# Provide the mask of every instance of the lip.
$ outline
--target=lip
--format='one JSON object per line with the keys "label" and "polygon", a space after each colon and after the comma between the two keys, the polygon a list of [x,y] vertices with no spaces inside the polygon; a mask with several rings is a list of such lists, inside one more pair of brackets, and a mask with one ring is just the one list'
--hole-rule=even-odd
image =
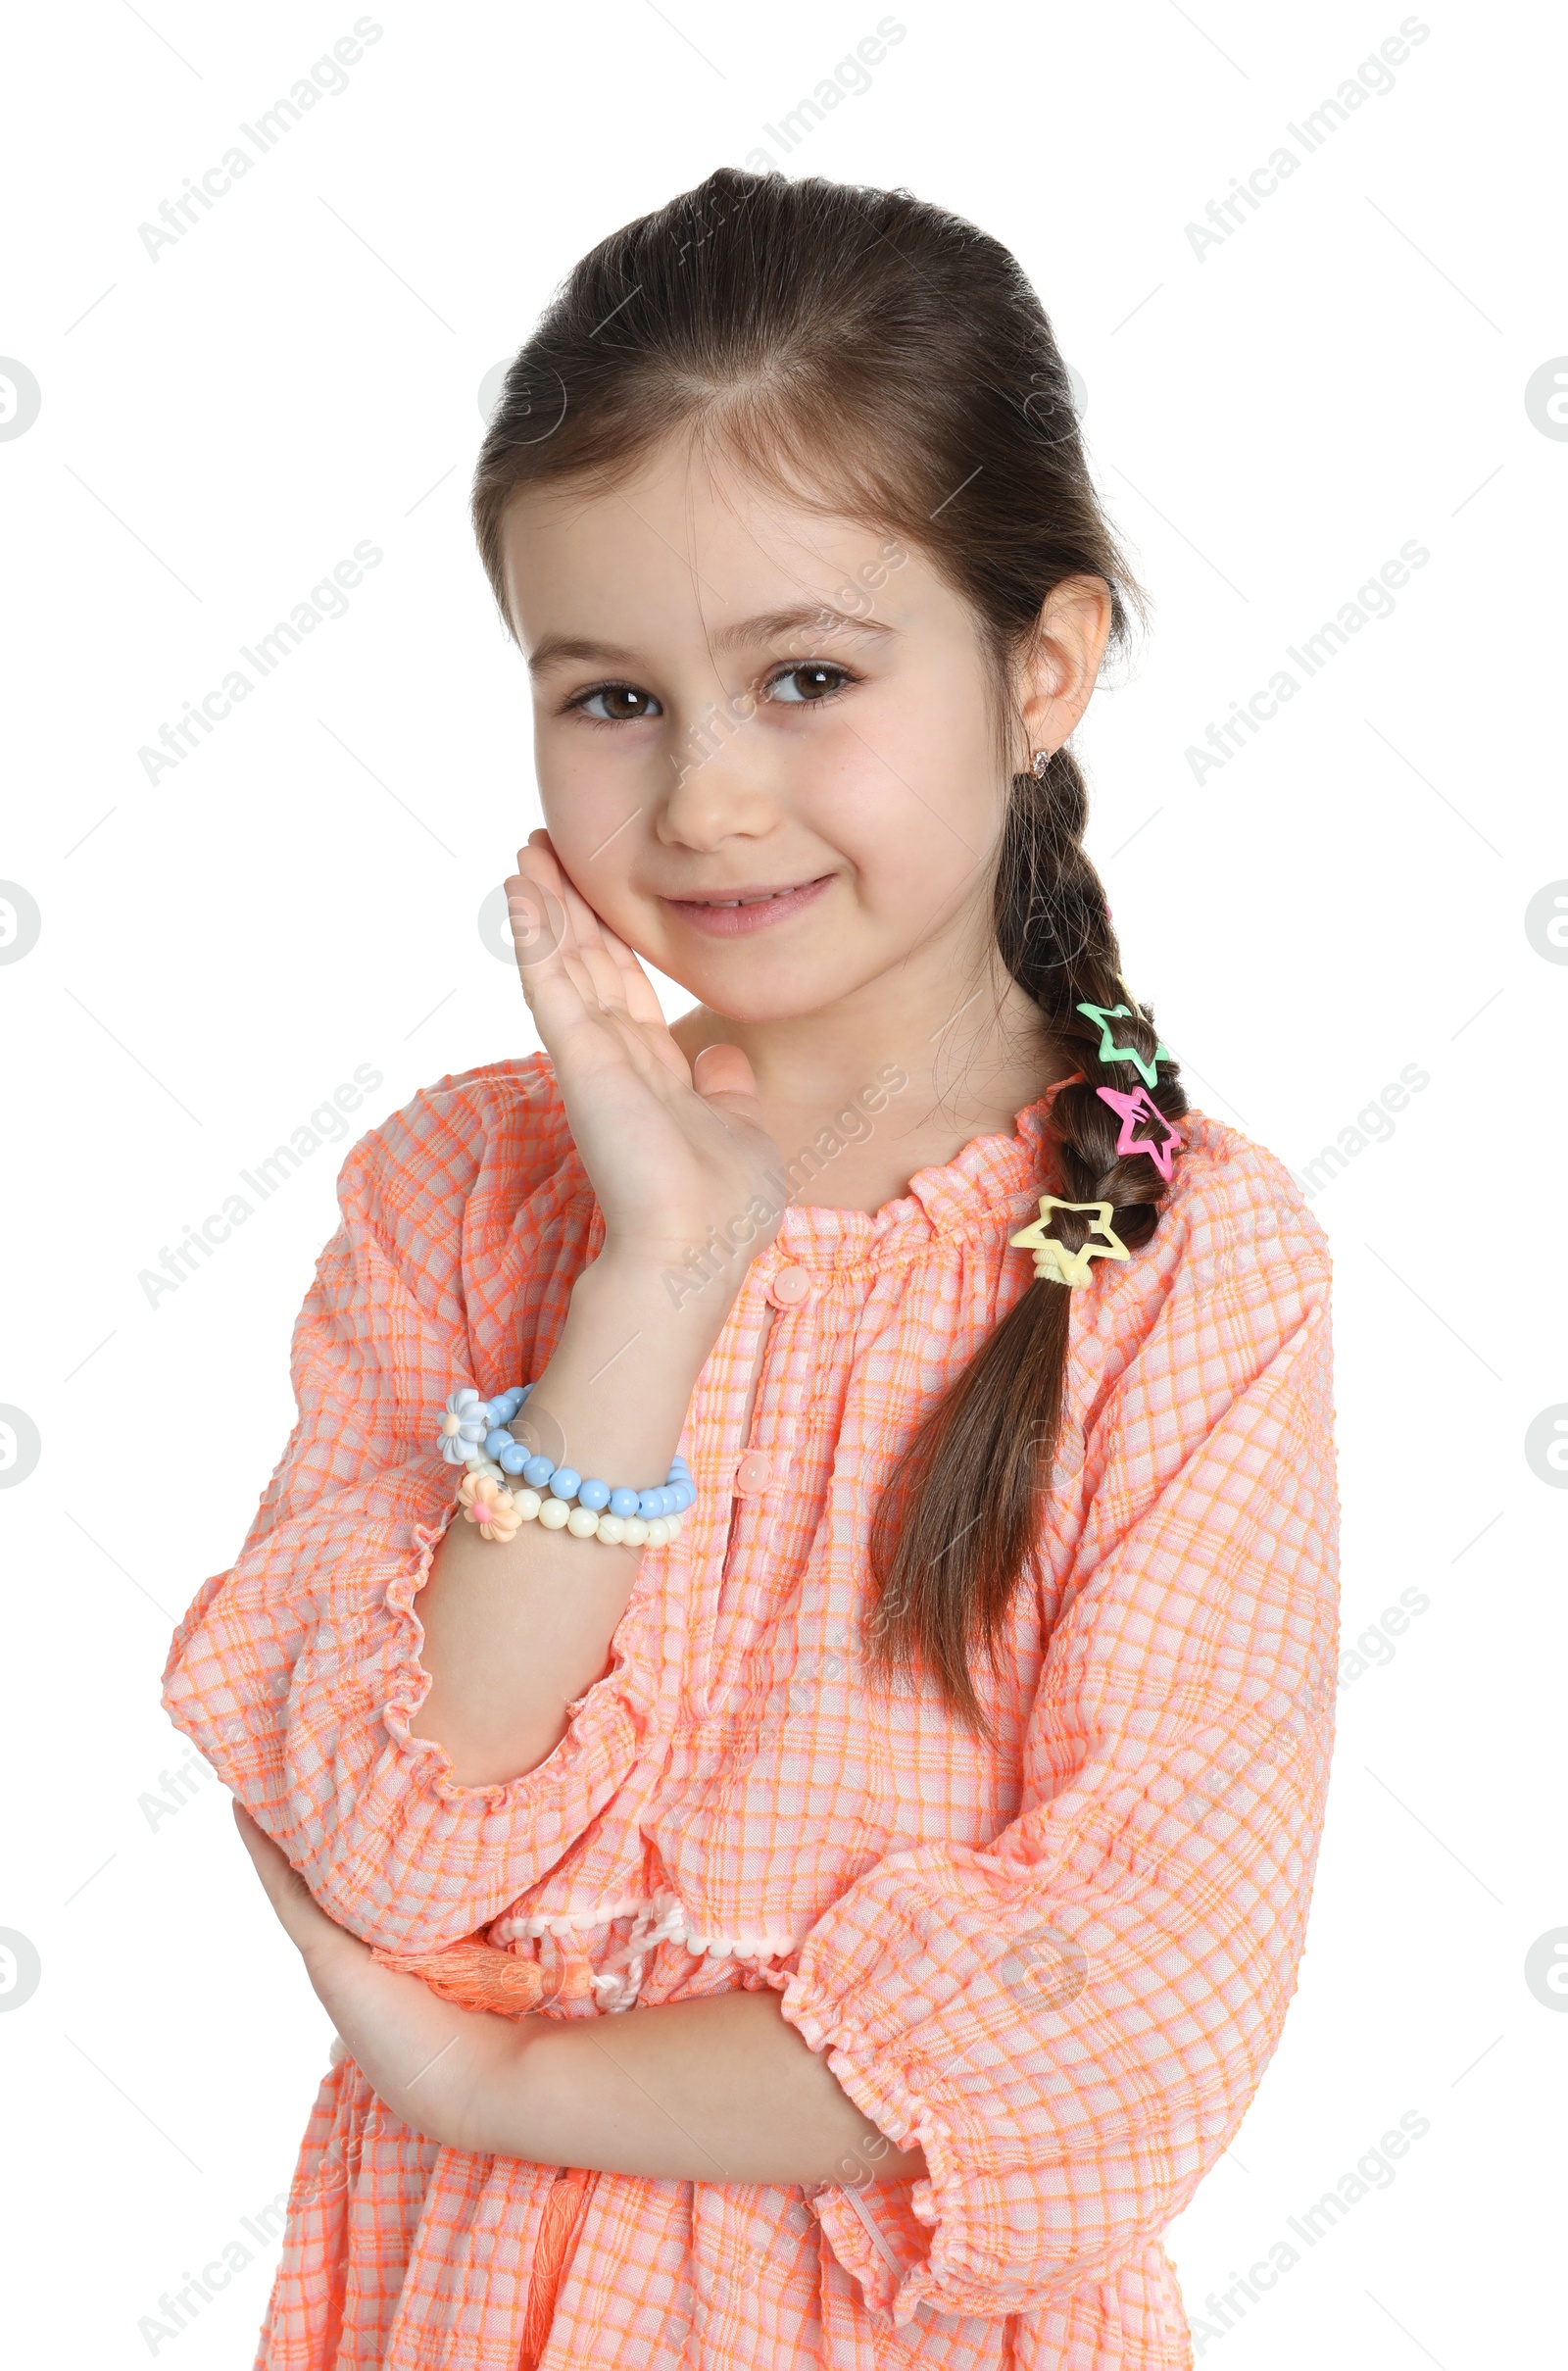
{"label": "lip", "polygon": [[746,936],[776,925],[798,914],[816,901],[836,876],[830,873],[782,891],[767,884],[738,885],[724,895],[741,903],[712,902],[719,893],[710,893],[709,900],[662,898],[660,902],[671,913],[703,934],[714,937]]}

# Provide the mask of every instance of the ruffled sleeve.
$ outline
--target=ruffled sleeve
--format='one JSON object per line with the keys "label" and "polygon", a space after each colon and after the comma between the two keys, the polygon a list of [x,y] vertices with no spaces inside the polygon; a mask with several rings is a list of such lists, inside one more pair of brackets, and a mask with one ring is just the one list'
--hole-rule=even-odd
{"label": "ruffled sleeve", "polygon": [[1236,2129],[1277,2044],[1298,1974],[1321,1825],[1333,1727],[1338,1549],[1327,1242],[1280,1162],[1251,1145],[1241,1157],[1208,1160],[1144,1259],[1102,1289],[1088,1367],[1112,1344],[1115,1378],[1088,1409],[1085,1511],[1031,1713],[1020,1815],[985,1848],[922,1843],[880,1859],[813,1926],[782,1995],[781,2008],[870,2120],[899,2145],[923,2149],[929,2176],[911,2185],[821,2191],[813,2201],[833,2249],[875,2306],[903,2323],[918,2304],[948,2314],[1032,2313],[1131,2266],[1182,2207]]}
{"label": "ruffled sleeve", "polygon": [[[446,1395],[470,1383],[487,1396],[516,1378],[476,1374],[462,1260],[466,1231],[492,1217],[509,1182],[497,1150],[498,1093],[461,1079],[420,1096],[359,1143],[337,1180],[341,1223],[322,1253],[292,1335],[291,1371],[298,1417],[235,1564],[207,1581],[176,1631],[164,1676],[164,1704],[175,1723],[304,1876],[327,1913],[362,1939],[399,1951],[423,1951],[473,1932],[541,1876],[587,1827],[635,1759],[639,1712],[620,1656],[572,1707],[567,1732],[541,1765],[506,1786],[465,1787],[441,1746],[409,1734],[428,1683],[415,1603],[456,1507],[456,1473],[433,1445]],[[500,1134],[517,1133],[516,1095]]]}

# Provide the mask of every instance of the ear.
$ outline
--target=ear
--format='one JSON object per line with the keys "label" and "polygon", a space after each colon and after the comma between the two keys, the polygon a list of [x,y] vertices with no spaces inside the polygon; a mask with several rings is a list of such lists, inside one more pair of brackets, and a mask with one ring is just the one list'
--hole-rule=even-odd
{"label": "ear", "polygon": [[1054,753],[1067,741],[1085,711],[1099,675],[1113,619],[1110,587],[1102,577],[1079,573],[1059,581],[1044,602],[1034,637],[1020,661],[1019,713],[1028,747],[1023,769],[1027,769],[1035,750],[1043,748]]}

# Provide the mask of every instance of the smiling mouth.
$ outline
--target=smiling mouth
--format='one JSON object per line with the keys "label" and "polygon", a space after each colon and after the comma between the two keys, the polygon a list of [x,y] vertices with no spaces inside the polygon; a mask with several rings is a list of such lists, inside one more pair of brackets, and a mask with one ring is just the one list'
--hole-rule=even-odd
{"label": "smiling mouth", "polygon": [[834,876],[826,874],[809,881],[778,888],[747,887],[728,897],[706,895],[693,898],[663,897],[660,903],[707,935],[732,935],[770,925],[801,910],[825,890]]}

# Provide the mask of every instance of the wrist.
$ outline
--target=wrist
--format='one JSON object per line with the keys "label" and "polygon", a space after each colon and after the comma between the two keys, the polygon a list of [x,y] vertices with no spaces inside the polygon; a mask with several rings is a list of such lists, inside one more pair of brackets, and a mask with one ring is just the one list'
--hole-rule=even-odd
{"label": "wrist", "polygon": [[572,1286],[565,1325],[522,1407],[507,1428],[535,1455],[617,1488],[651,1492],[680,1479],[671,1469],[691,1399],[728,1308],[711,1297],[696,1310],[672,1309],[658,1271],[599,1260],[583,1270]]}
{"label": "wrist", "polygon": [[572,1289],[573,1309],[613,1312],[631,1322],[657,1328],[664,1342],[685,1344],[701,1365],[717,1337],[744,1278],[747,1262],[736,1262],[714,1274],[694,1263],[673,1267],[631,1253],[607,1249],[581,1272]]}

